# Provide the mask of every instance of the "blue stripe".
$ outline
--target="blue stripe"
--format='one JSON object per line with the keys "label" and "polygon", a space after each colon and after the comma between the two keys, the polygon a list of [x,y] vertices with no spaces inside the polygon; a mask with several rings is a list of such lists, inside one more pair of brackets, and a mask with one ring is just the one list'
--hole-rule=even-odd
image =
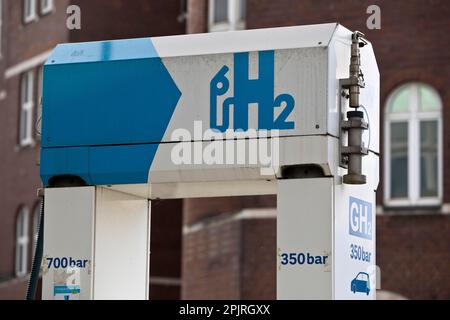
{"label": "blue stripe", "polygon": [[[62,174],[72,174],[81,176],[88,184],[109,184],[142,183],[147,182],[148,171],[157,149],[157,145],[161,142],[181,94],[179,90],[159,57],[150,39],[141,39],[59,45],[44,67],[41,169],[41,177],[46,187],[51,176]],[[126,148],[115,146],[146,144],[141,147],[133,146]],[[146,159],[135,159],[139,155]],[[100,147],[95,150],[90,147]]]}
{"label": "blue stripe", "polygon": [[129,39],[110,41],[105,41],[78,43],[75,44],[71,43],[57,45],[45,65],[47,66],[61,64],[67,64],[93,62],[99,62],[123,60],[152,58],[159,57],[154,47],[153,46],[150,38],[141,38],[137,39]]}

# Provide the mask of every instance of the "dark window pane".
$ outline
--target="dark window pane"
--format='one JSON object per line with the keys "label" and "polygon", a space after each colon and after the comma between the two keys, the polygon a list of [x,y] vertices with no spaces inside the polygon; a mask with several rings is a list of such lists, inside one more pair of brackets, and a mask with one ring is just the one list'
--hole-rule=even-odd
{"label": "dark window pane", "polygon": [[26,120],[27,113],[25,110],[21,110],[20,125],[20,140],[22,141],[26,139],[27,135],[27,127],[26,123],[27,119]]}
{"label": "dark window pane", "polygon": [[436,120],[431,121],[422,121],[420,125],[420,177],[421,181],[420,186],[420,193],[422,197],[434,197],[438,195],[438,142],[437,135],[438,125]]}
{"label": "dark window pane", "polygon": [[23,211],[19,213],[18,222],[19,227],[18,228],[18,237],[23,237],[25,233],[24,228],[24,215]]}
{"label": "dark window pane", "polygon": [[390,129],[391,133],[391,153],[390,166],[391,176],[390,178],[391,198],[404,198],[408,197],[408,124],[405,122],[398,122],[396,123],[391,123]]}
{"label": "dark window pane", "polygon": [[19,248],[18,259],[18,268],[19,272],[22,272],[23,270],[23,266],[24,262],[23,255],[24,252],[23,251],[24,249],[22,244],[18,244]]}
{"label": "dark window pane", "polygon": [[214,3],[214,23],[227,22],[228,20],[228,0],[215,0]]}

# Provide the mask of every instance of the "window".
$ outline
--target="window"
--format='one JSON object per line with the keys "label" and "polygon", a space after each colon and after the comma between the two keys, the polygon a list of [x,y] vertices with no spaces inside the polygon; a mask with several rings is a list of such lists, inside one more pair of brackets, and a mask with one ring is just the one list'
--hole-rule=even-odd
{"label": "window", "polygon": [[33,214],[32,228],[32,258],[34,255],[38,237],[39,226],[40,218],[40,214],[41,204],[39,201],[35,207]]}
{"label": "window", "polygon": [[209,31],[220,31],[239,30],[245,28],[246,2],[245,0],[209,0]]}
{"label": "window", "polygon": [[429,205],[439,205],[442,197],[442,119],[441,115],[442,105],[439,95],[432,87],[419,83],[409,83],[398,88],[389,97],[385,111],[385,143],[385,201],[387,205],[400,206]]}
{"label": "window", "polygon": [[21,99],[20,122],[20,145],[25,146],[33,144],[32,131],[33,105],[34,105],[33,98],[34,78],[34,74],[32,70],[27,72],[22,75],[21,84]]}
{"label": "window", "polygon": [[24,23],[29,23],[35,20],[36,18],[36,0],[23,0],[23,7]]}
{"label": "window", "polygon": [[28,210],[26,207],[22,207],[19,211],[17,218],[16,225],[16,263],[15,268],[16,276],[19,277],[23,276],[27,273],[28,259],[28,244],[29,240],[28,235]]}
{"label": "window", "polygon": [[41,5],[40,10],[42,15],[44,15],[52,12],[54,7],[54,1],[52,0],[41,0]]}

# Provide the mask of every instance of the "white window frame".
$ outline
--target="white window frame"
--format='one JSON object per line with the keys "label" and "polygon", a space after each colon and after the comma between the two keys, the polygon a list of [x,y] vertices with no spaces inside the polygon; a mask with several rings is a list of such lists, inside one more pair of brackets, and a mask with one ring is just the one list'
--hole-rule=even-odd
{"label": "white window frame", "polygon": [[33,258],[34,256],[38,238],[40,217],[41,209],[41,204],[42,203],[38,202],[34,209],[33,213],[32,222],[32,253],[31,257]]}
{"label": "white window frame", "polygon": [[[30,70],[24,73],[23,72],[20,82],[20,92],[21,96],[20,107],[19,137],[19,142],[21,147],[29,146],[34,144],[33,135],[33,120],[34,98],[34,70]],[[26,132],[25,136],[22,136],[23,129],[22,126],[25,122],[26,129],[25,127]],[[25,83],[27,80],[29,82],[27,88],[29,90],[25,90]],[[26,119],[24,123],[22,118],[25,114]]]}
{"label": "white window frame", "polygon": [[52,0],[40,0],[40,9],[41,15],[45,15],[50,13],[53,12],[54,6],[54,1]]}
{"label": "white window frame", "polygon": [[[27,24],[36,20],[37,19],[36,6],[36,0],[23,0],[23,19],[25,24]],[[29,14],[27,11],[27,6],[29,5],[30,7]]]}
{"label": "white window frame", "polygon": [[43,75],[44,65],[40,65],[37,70],[38,74],[38,93],[35,120],[36,140],[41,140],[42,128],[42,107],[43,85]]}
{"label": "white window frame", "polygon": [[217,23],[214,20],[215,0],[209,0],[208,21],[208,28],[209,32],[227,31],[240,30],[245,29],[245,17],[239,21],[239,17],[241,16],[241,7],[240,5],[242,0],[221,0],[224,1],[228,1],[228,12],[227,16],[229,21]]}
{"label": "white window frame", "polygon": [[[16,223],[16,249],[15,271],[16,277],[22,277],[27,274],[28,270],[28,260],[29,246],[28,248],[29,240],[29,212],[27,207],[22,207],[19,211],[17,216]],[[20,233],[22,229],[23,233]]]}
{"label": "white window frame", "polygon": [[[436,90],[427,84],[415,82],[411,82],[400,86],[391,93],[388,99],[385,107],[384,154],[384,201],[385,205],[393,207],[430,206],[437,206],[442,203],[443,187],[443,145],[442,100]],[[433,120],[437,121],[438,153],[438,166],[437,170],[438,184],[438,195],[435,197],[420,197],[420,190],[420,122],[425,120]],[[391,157],[390,124],[396,122],[406,122],[408,125],[408,197],[399,199],[392,199],[390,194],[391,180],[391,172],[390,163]],[[440,101],[439,110],[424,112],[419,112],[419,90],[420,86],[426,86],[434,90]],[[406,86],[410,86],[412,90],[409,103],[410,108],[408,112],[400,113],[393,113],[388,111],[393,99],[399,91],[405,88]]]}

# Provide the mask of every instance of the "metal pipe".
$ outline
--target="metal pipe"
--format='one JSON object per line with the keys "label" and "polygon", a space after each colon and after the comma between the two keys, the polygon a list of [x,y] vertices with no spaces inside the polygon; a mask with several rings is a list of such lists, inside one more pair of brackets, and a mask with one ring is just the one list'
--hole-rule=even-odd
{"label": "metal pipe", "polygon": [[362,140],[362,132],[368,128],[368,124],[364,120],[364,113],[358,110],[360,103],[359,97],[360,93],[360,88],[364,86],[363,76],[361,70],[360,47],[366,44],[365,40],[362,40],[364,35],[356,30],[352,36],[351,55],[349,71],[350,75],[348,80],[349,100],[349,106],[355,110],[347,112],[347,121],[344,121],[343,126],[348,132],[348,146],[343,148],[348,160],[347,166],[348,168],[348,173],[343,178],[343,182],[349,184],[366,184],[366,176],[362,174],[362,156],[367,154],[367,151],[364,147]]}

